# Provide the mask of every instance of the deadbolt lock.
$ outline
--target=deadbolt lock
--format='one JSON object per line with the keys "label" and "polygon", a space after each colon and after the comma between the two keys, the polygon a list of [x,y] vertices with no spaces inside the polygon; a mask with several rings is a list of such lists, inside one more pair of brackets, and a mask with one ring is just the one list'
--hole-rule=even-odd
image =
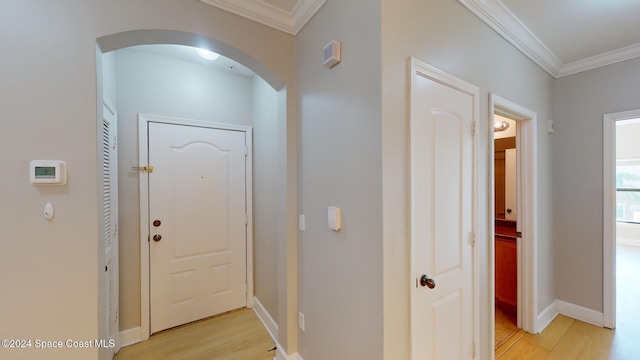
{"label": "deadbolt lock", "polygon": [[159,227],[161,225],[161,221],[159,220],[154,220],[153,222],[153,226],[155,227]]}

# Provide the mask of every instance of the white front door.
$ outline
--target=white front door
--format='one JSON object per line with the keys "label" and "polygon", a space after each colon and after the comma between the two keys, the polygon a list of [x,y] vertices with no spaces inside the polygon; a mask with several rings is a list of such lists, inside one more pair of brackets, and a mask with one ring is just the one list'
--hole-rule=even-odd
{"label": "white front door", "polygon": [[474,205],[474,136],[477,111],[478,91],[476,87],[413,59],[412,75],[410,135],[411,147],[411,204],[412,286],[411,306],[412,360],[471,359],[475,352],[474,333],[477,321],[474,312]]}
{"label": "white front door", "polygon": [[149,164],[154,169],[149,174],[150,290],[151,333],[221,313],[246,306],[247,277],[246,226],[247,216],[246,159],[247,149],[246,132],[151,122],[148,126]]}

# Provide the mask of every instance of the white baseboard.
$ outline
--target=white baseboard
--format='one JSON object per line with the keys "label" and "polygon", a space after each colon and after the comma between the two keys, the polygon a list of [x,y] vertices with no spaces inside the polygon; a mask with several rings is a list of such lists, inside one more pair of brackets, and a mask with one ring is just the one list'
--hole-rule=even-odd
{"label": "white baseboard", "polygon": [[277,345],[278,342],[278,325],[273,319],[268,312],[261,303],[257,297],[254,297],[254,303],[253,309],[257,316],[261,321],[272,338]]}
{"label": "white baseboard", "polygon": [[536,333],[541,333],[555,318],[559,313],[557,305],[557,300],[554,300],[549,306],[538,315],[536,323]]}
{"label": "white baseboard", "polygon": [[640,247],[640,239],[623,237],[618,236],[616,239],[616,244],[621,245]]}
{"label": "white baseboard", "polygon": [[120,342],[122,347],[128,346],[134,344],[141,342],[141,328],[139,327],[135,327],[137,328],[133,328],[121,331],[119,335],[120,335]]}
{"label": "white baseboard", "polygon": [[292,355],[287,355],[285,351],[283,350],[279,344],[277,344],[277,347],[276,356],[273,360],[304,360],[298,353],[290,354]]}
{"label": "white baseboard", "polygon": [[558,312],[569,317],[598,326],[603,327],[604,325],[604,314],[601,312],[586,308],[559,300],[556,300],[555,302],[557,306]]}

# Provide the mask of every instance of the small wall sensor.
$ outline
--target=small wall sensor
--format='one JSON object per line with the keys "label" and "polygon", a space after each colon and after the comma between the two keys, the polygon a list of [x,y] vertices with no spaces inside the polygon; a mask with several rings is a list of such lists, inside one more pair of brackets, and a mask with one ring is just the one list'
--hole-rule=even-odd
{"label": "small wall sensor", "polygon": [[341,209],[337,207],[329,207],[328,210],[328,225],[331,230],[335,231],[339,231],[341,228]]}
{"label": "small wall sensor", "polygon": [[341,42],[333,40],[327,44],[324,48],[324,60],[323,64],[328,67],[331,68],[341,62]]}
{"label": "small wall sensor", "polygon": [[52,203],[46,203],[44,207],[43,214],[45,219],[50,220],[53,218],[54,213],[54,209]]}

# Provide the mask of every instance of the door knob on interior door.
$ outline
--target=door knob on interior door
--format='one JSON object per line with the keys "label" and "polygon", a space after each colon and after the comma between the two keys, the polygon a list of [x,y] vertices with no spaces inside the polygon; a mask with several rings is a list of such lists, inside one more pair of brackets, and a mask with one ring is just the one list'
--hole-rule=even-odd
{"label": "door knob on interior door", "polygon": [[153,236],[153,240],[157,242],[161,240],[162,237],[160,236],[162,235],[156,234]]}
{"label": "door knob on interior door", "polygon": [[431,278],[430,278],[425,274],[424,274],[420,277],[419,282],[422,287],[426,287],[425,286],[431,289],[435,288],[436,284],[434,280]]}

